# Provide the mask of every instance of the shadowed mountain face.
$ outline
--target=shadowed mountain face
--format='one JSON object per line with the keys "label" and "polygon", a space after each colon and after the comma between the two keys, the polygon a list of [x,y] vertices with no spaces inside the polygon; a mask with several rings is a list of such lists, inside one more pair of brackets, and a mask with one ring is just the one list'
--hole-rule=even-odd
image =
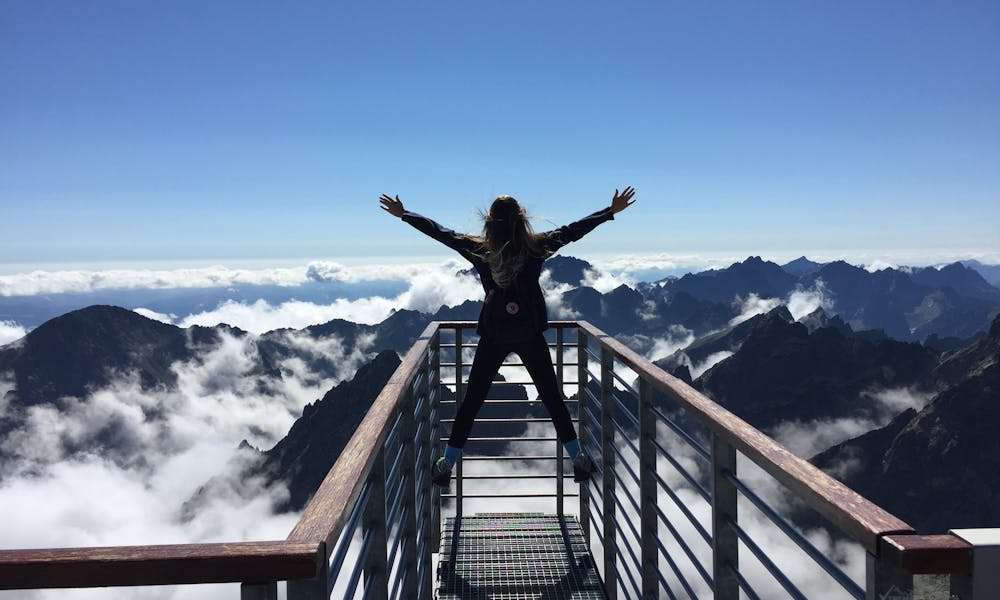
{"label": "shadowed mountain face", "polygon": [[63,396],[83,396],[90,387],[105,385],[123,371],[137,372],[144,387],[173,384],[177,375],[169,368],[174,362],[191,358],[192,352],[189,344],[209,343],[215,336],[214,330],[193,326],[189,331],[143,317],[130,310],[112,306],[93,306],[60,316],[41,325],[17,343],[0,348],[0,373],[12,373],[17,387],[16,404],[30,406],[50,401]]}
{"label": "shadowed mountain face", "polygon": [[995,430],[1000,418],[1000,318],[996,318],[987,337],[963,349],[946,355],[933,374],[934,381],[943,389],[921,412],[906,411],[885,427],[840,444],[816,456],[812,462],[925,533],[938,533],[951,528],[995,527],[1000,521],[1000,438]]}
{"label": "shadowed mountain face", "polygon": [[377,396],[401,362],[394,351],[382,351],[370,362],[359,369],[354,378],[337,385],[316,402],[304,407],[302,417],[293,424],[286,437],[265,453],[262,469],[273,480],[281,479],[287,483],[290,495],[288,508],[298,510],[305,506],[341,453]]}
{"label": "shadowed mountain face", "polygon": [[766,431],[784,421],[810,421],[854,416],[864,412],[871,403],[869,391],[911,386],[921,382],[937,363],[938,353],[921,345],[890,340],[869,341],[855,336],[846,336],[834,328],[821,328],[810,334],[804,325],[790,321],[776,309],[757,321],[735,354],[717,364],[695,380],[695,386],[716,401],[758,428]]}

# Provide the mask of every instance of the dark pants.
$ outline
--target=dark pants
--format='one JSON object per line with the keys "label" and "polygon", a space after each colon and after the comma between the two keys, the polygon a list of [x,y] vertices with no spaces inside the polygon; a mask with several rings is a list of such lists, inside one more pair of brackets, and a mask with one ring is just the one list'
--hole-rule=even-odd
{"label": "dark pants", "polygon": [[480,340],[477,346],[468,381],[465,396],[460,406],[454,422],[449,443],[453,447],[464,448],[476,416],[482,406],[496,374],[507,355],[512,352],[519,355],[553,421],[558,438],[564,443],[574,440],[577,436],[560,387],[557,382],[555,371],[546,341],[540,331],[536,336],[524,342],[505,343]]}

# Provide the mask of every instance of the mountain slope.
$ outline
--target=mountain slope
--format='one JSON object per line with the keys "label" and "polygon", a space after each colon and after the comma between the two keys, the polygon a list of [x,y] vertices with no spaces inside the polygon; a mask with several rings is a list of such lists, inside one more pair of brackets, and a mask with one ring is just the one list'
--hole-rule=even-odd
{"label": "mountain slope", "polygon": [[993,323],[989,335],[964,349],[946,356],[933,375],[939,384],[946,387],[920,413],[904,413],[886,427],[842,443],[816,456],[812,461],[850,486],[925,533],[940,533],[950,528],[995,527],[1000,521],[1000,436],[996,436],[996,424],[1000,422],[1000,320],[999,316]]}

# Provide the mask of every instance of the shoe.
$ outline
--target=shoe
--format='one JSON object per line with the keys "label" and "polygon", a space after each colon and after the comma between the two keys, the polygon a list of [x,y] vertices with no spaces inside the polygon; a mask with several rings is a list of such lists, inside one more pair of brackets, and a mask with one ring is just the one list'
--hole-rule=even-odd
{"label": "shoe", "polygon": [[444,457],[440,457],[431,467],[431,479],[434,484],[440,487],[447,488],[450,486],[450,482],[452,470],[447,461]]}
{"label": "shoe", "polygon": [[577,454],[573,461],[574,482],[580,483],[588,481],[591,477],[596,468],[595,463],[586,452],[582,451]]}

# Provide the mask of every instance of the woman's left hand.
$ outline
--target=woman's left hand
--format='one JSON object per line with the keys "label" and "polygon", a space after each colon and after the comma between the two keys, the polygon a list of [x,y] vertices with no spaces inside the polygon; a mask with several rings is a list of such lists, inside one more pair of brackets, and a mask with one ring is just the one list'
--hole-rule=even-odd
{"label": "woman's left hand", "polygon": [[628,186],[620,194],[616,188],[611,205],[611,209],[613,213],[618,213],[634,203],[633,197],[635,193],[634,189],[630,186]]}
{"label": "woman's left hand", "polygon": [[402,217],[405,210],[397,194],[394,198],[383,193],[380,198],[381,207],[392,215],[398,218]]}

